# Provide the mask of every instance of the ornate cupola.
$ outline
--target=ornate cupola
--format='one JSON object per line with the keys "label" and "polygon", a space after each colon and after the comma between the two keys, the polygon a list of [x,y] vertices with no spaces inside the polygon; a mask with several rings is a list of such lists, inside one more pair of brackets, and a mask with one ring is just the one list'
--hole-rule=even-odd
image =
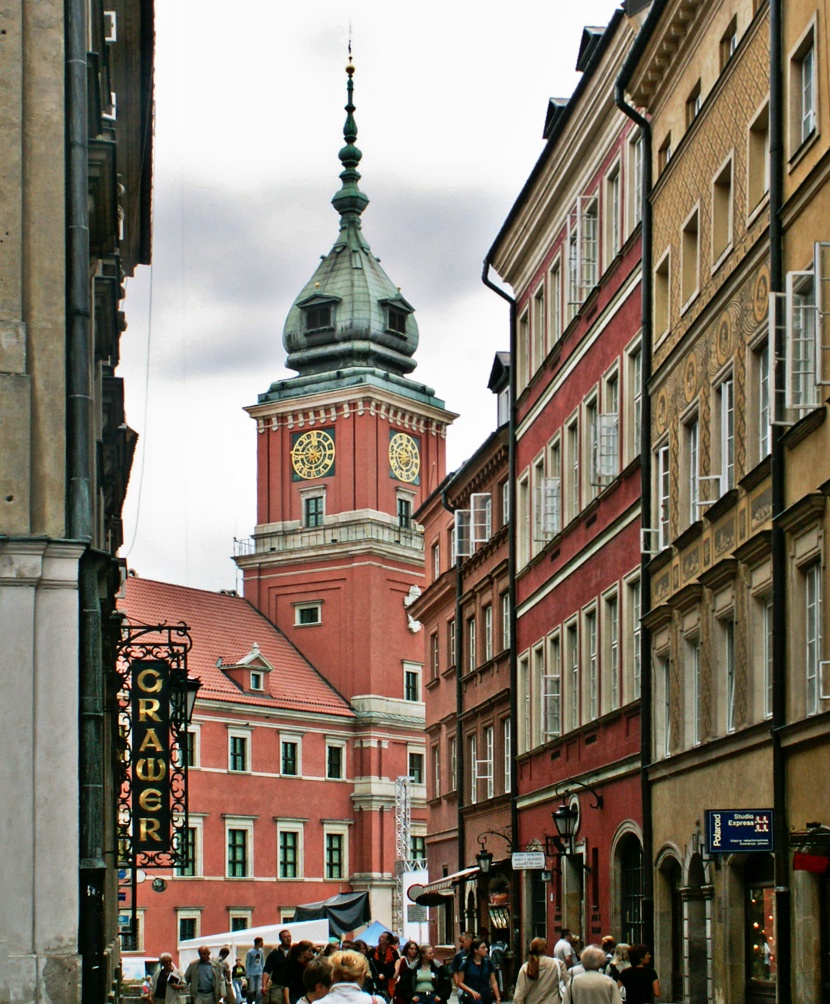
{"label": "ornate cupola", "polygon": [[413,356],[418,344],[418,330],[413,308],[385,273],[363,234],[361,215],[370,201],[357,185],[361,176],[357,169],[363,155],[356,145],[357,133],[353,104],[354,65],[347,65],[347,115],[343,132],[345,144],[338,154],[344,170],[339,175],[342,185],[331,201],[340,216],[339,234],[333,246],[295,300],[288,314],[283,333],[283,344],[288,354],[286,365],[304,377],[336,373],[343,378],[350,371],[380,370],[385,374],[402,377],[414,370],[416,363]]}

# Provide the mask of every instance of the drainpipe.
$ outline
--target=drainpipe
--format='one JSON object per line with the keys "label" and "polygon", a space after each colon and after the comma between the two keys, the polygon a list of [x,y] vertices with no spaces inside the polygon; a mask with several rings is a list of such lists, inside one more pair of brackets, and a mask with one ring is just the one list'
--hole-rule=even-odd
{"label": "drainpipe", "polygon": [[[618,108],[639,127],[644,143],[642,182],[641,259],[641,279],[642,325],[641,348],[642,379],[640,445],[641,481],[641,528],[652,528],[651,480],[652,476],[651,447],[651,398],[648,390],[652,366],[652,216],[650,198],[652,183],[652,135],[649,121],[625,100],[625,83],[639,54],[635,43],[615,83],[615,102]],[[642,810],[643,854],[643,941],[652,946],[654,942],[654,906],[652,805],[649,770],[652,759],[652,687],[650,631],[642,625],[640,635],[640,658],[641,680],[640,709],[641,722],[640,735],[641,757],[640,775]],[[641,618],[650,611],[650,555],[641,553],[640,591]]]}
{"label": "drainpipe", "polygon": [[[456,776],[455,780],[457,797],[457,845],[458,871],[466,867],[465,821],[461,810],[464,806],[464,783],[465,773],[464,738],[462,732],[463,692],[461,678],[463,659],[463,632],[461,627],[463,586],[462,563],[463,559],[459,556],[456,560],[455,570],[456,576],[455,623],[456,708]],[[448,502],[449,484],[442,492],[442,504],[445,510],[454,514],[457,508]],[[459,917],[464,913],[465,907],[462,901]]]}
{"label": "drainpipe", "polygon": [[[69,538],[90,545],[93,534],[92,374],[93,358],[90,320],[88,186],[87,22],[85,0],[65,0],[66,228],[66,361],[67,401],[66,424],[67,529]],[[104,903],[106,868],[104,857],[104,687],[97,563],[88,550],[79,562],[79,923],[79,949],[82,965],[82,1002],[92,1004],[106,999],[106,979]]]}
{"label": "drainpipe", "polygon": [[[786,601],[787,563],[785,535],[777,519],[786,509],[784,427],[773,424],[771,458],[772,527],[771,548],[773,594],[773,715],[771,735],[772,742],[776,929],[777,959],[777,999],[780,1004],[791,1001],[791,892],[789,884],[789,841],[787,819],[786,759],[781,738],[787,719],[786,665],[787,661],[787,605]],[[770,290],[779,293],[784,289],[783,232],[781,219],[784,171],[782,57],[783,25],[783,0],[770,0],[769,10],[770,26],[770,196],[769,200]],[[785,357],[781,333],[776,329],[770,332],[776,360]],[[777,401],[784,390],[783,367],[775,366],[774,394]]]}
{"label": "drainpipe", "polygon": [[[511,358],[509,383],[510,391],[510,400],[508,434],[508,481],[509,507],[508,534],[508,595],[510,634],[509,663],[510,690],[512,695],[517,694],[517,666],[516,645],[517,625],[516,602],[516,572],[517,564],[516,541],[516,394],[517,387],[515,362],[516,356],[516,300],[492,282],[489,276],[491,263],[489,256],[484,261],[481,279],[485,286],[509,303],[509,334]],[[510,701],[511,764],[510,773],[511,785],[510,818],[511,850],[517,850],[519,846],[518,795],[518,711],[515,700]],[[514,874],[511,884],[511,910],[513,921],[513,928],[510,948],[514,954],[519,950],[521,929],[520,921],[521,901],[519,885]]]}

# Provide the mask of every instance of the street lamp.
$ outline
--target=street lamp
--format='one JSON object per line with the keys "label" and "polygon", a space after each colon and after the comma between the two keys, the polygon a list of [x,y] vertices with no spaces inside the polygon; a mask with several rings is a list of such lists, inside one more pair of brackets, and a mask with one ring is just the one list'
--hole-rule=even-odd
{"label": "street lamp", "polygon": [[185,729],[190,725],[198,692],[202,685],[199,679],[192,678],[176,673],[171,680],[171,700],[173,719],[181,729]]}
{"label": "street lamp", "polygon": [[560,838],[564,839],[567,843],[568,853],[573,854],[573,841],[579,816],[579,810],[564,802],[552,813],[552,819]]}
{"label": "street lamp", "polygon": [[476,856],[476,860],[481,874],[485,875],[489,874],[493,859],[493,854],[486,849],[486,837],[479,837],[480,849]]}

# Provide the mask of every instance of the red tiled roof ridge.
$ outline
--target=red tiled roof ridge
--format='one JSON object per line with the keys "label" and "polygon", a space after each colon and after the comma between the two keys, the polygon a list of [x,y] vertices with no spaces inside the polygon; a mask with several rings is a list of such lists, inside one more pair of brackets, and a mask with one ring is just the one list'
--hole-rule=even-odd
{"label": "red tiled roof ridge", "polygon": [[[201,699],[228,701],[316,714],[325,713],[351,717],[354,713],[349,703],[272,621],[243,596],[130,575],[127,581],[125,599],[119,601],[119,607],[126,615],[128,622],[142,626],[187,624],[193,643],[188,657],[190,675],[202,679]],[[224,670],[236,668],[244,673],[238,662],[251,651],[254,641],[258,644],[263,657],[275,669],[265,673],[265,691],[248,691]]]}

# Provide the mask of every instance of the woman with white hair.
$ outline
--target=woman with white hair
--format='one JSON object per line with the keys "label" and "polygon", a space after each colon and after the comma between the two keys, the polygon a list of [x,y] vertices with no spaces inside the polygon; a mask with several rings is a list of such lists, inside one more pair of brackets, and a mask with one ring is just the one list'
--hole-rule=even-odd
{"label": "woman with white hair", "polygon": [[580,960],[585,971],[572,976],[570,984],[565,995],[565,1004],[621,1004],[621,995],[616,982],[602,972],[607,960],[604,950],[597,946],[588,946],[581,952]]}

